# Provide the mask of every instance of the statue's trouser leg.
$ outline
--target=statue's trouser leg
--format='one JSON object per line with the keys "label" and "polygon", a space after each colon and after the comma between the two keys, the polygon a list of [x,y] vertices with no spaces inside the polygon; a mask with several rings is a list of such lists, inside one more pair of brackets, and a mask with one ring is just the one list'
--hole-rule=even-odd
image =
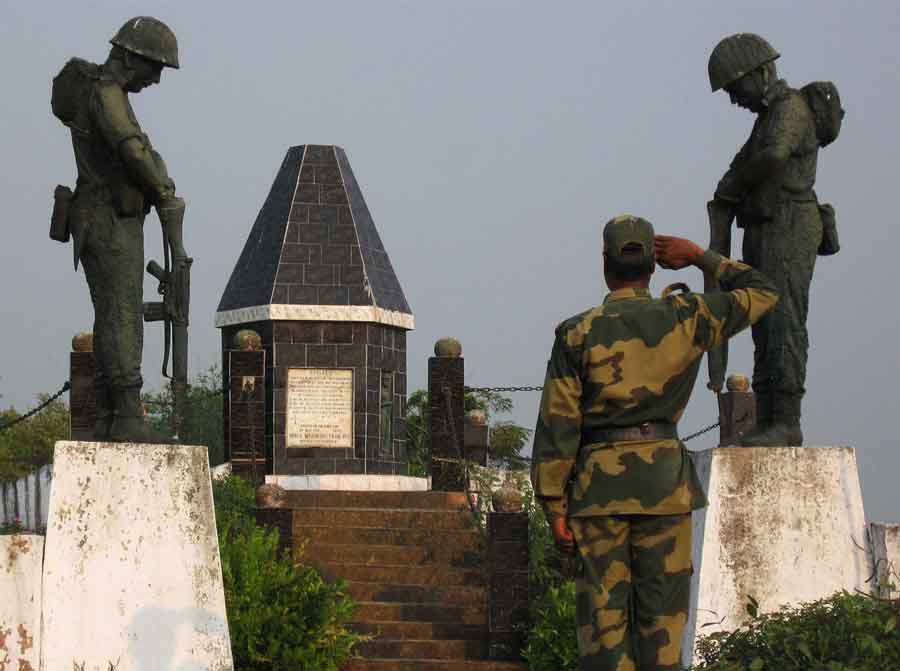
{"label": "statue's trouser leg", "polygon": [[571,518],[567,521],[576,538],[583,565],[583,575],[576,580],[577,598],[577,635],[581,669],[593,671],[671,671],[680,670],[681,640],[689,605],[691,572],[691,513],[664,516],[636,515]]}
{"label": "statue's trouser leg", "polygon": [[[776,284],[780,298],[774,309],[753,327],[754,353],[753,389],[755,393],[771,399],[772,425],[791,425],[799,433],[800,404],[804,393],[809,342],[806,324],[809,306],[809,291],[822,232],[822,226],[816,202],[779,201],[774,219],[745,229],[744,246],[744,259],[768,276]],[[791,441],[775,440],[783,444],[798,442],[794,434]]]}
{"label": "statue's trouser leg", "polygon": [[[115,416],[143,417],[139,395],[142,384],[140,369],[143,339],[142,291],[143,275],[143,222],[140,217],[120,218],[113,215],[110,208],[101,206],[93,211],[81,259],[89,285],[95,313],[94,332],[94,350],[97,370],[95,385],[98,397],[107,409],[113,408]],[[129,399],[127,405],[121,402],[123,394]],[[126,392],[135,389],[137,394]]]}

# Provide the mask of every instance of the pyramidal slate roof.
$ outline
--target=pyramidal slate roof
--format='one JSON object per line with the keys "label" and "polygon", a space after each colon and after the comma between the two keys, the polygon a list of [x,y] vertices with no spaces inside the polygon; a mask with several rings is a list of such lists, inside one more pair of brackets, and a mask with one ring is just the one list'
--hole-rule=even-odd
{"label": "pyramidal slate roof", "polygon": [[337,146],[301,145],[289,149],[254,224],[220,301],[215,321],[217,327],[263,320],[361,321],[388,324],[408,329],[414,328],[413,316],[343,149]]}

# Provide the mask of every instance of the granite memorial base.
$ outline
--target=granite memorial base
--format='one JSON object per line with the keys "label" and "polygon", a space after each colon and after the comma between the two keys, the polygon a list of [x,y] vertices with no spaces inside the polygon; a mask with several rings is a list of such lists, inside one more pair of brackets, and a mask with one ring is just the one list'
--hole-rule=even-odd
{"label": "granite memorial base", "polygon": [[233,670],[206,446],[61,441],[56,444],[43,573],[41,671],[90,671],[162,669]]}

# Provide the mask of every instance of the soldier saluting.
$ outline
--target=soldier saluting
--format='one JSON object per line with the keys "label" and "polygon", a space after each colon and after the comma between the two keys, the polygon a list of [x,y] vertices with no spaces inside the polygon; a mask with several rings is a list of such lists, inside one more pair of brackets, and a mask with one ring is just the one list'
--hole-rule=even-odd
{"label": "soldier saluting", "polygon": [[[579,552],[584,570],[576,582],[579,656],[584,671],[673,671],[680,668],[681,637],[687,618],[692,567],[691,511],[706,505],[706,498],[676,426],[688,402],[704,353],[759,320],[778,300],[773,284],[762,273],[681,238],[656,236],[648,221],[625,214],[610,221],[604,229],[604,276],[610,292],[602,303],[559,324],[548,365],[534,441],[531,479],[558,546],[565,553]],[[662,298],[652,298],[648,286],[656,263],[675,270],[693,265],[712,275],[726,291],[704,294],[664,292]]]}
{"label": "soldier saluting", "polygon": [[76,58],[70,60],[54,80],[51,105],[55,115],[70,129],[78,176],[74,193],[58,186],[50,237],[64,241],[73,238],[75,267],[82,262],[94,307],[94,351],[97,370],[95,383],[97,415],[95,440],[130,441],[158,440],[145,426],[140,396],[143,335],[143,223],[152,205],[158,212],[174,260],[186,258],[181,232],[184,208],[163,161],[140,126],[127,96],[159,82],[163,68],[179,68],[177,41],[172,31],[162,21],[149,17],[137,17],[126,22],[111,40],[112,47],[105,63],[98,65]]}
{"label": "soldier saluting", "polygon": [[[819,204],[814,188],[819,148],[828,145],[837,137],[843,115],[837,90],[831,82],[815,82],[798,91],[778,77],[775,62],[780,54],[761,36],[742,32],[722,39],[710,55],[708,70],[712,92],[724,89],[733,103],[757,115],[749,137],[718,184],[713,200],[709,205],[714,239],[730,241],[730,222],[736,215],[738,227],[743,228],[743,260],[772,279],[782,298],[774,310],[752,327],[755,349],[752,386],[757,400],[757,430],[741,439],[744,446],[798,446],[803,442],[800,420],[809,345],[807,329],[809,290],[817,255],[835,254],[839,249],[832,206]],[[714,374],[711,358],[711,387],[720,387],[724,371]],[[717,250],[728,255],[728,248]]]}

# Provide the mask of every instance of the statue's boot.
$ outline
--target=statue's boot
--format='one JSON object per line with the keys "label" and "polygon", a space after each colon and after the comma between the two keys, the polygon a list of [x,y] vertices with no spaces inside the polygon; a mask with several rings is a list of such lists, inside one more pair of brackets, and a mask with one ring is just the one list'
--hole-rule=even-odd
{"label": "statue's boot", "polygon": [[140,388],[117,389],[111,393],[113,409],[113,419],[109,434],[109,441],[114,442],[161,443],[173,443],[171,438],[155,431],[148,426],[144,418],[143,407],[140,398]]}
{"label": "statue's boot", "polygon": [[773,396],[771,422],[762,430],[745,436],[740,443],[745,446],[766,447],[791,446],[803,446],[803,436],[800,424],[802,396],[798,394],[777,393]]}
{"label": "statue's boot", "polygon": [[769,429],[772,423],[772,416],[773,394],[765,392],[758,392],[754,395],[756,411],[756,424],[754,429],[743,436],[740,440],[740,445],[745,446],[753,446],[757,445],[756,441]]}
{"label": "statue's boot", "polygon": [[94,441],[110,441],[110,431],[113,420],[113,409],[109,389],[104,385],[97,385],[95,388],[95,413],[94,436]]}

